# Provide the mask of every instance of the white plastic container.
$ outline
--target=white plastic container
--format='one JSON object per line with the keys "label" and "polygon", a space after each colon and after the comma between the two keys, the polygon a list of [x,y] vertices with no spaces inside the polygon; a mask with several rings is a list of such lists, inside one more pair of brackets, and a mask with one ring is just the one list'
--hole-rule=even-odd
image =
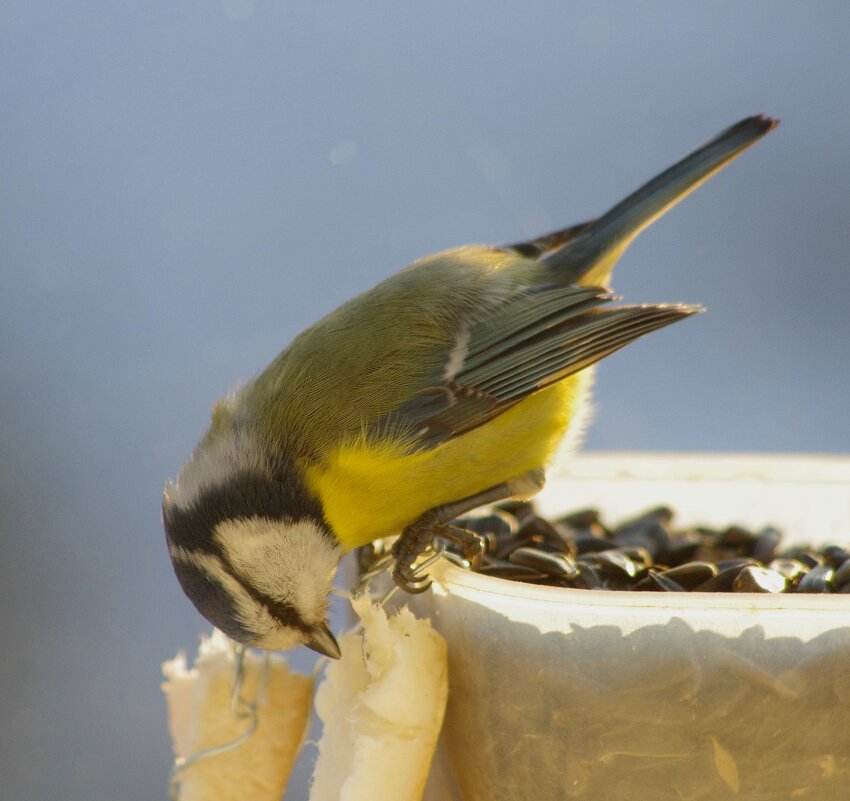
{"label": "white plastic container", "polygon": [[[694,801],[807,799],[850,800],[850,596],[645,593],[574,590],[531,585],[473,574],[446,563],[433,569],[433,591],[407,600],[419,614],[428,616],[449,642],[450,694],[442,739],[426,795],[427,801],[551,801],[574,798],[598,801]],[[665,502],[677,511],[676,523],[777,525],[786,533],[786,542],[850,542],[850,457],[627,454],[592,454],[573,459],[537,499],[543,515],[594,505],[613,522]]]}

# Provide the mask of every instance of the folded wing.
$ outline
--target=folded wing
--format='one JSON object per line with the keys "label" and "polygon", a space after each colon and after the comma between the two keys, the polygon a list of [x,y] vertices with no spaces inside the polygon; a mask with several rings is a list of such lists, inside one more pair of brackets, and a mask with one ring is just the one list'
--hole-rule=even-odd
{"label": "folded wing", "polygon": [[382,431],[392,430],[405,436],[414,449],[429,449],[483,424],[529,396],[589,366],[645,334],[700,311],[699,307],[678,304],[607,306],[614,298],[600,287],[554,285],[522,289],[492,308],[485,316],[459,329],[453,346],[446,349],[438,369],[427,384],[408,401],[382,418],[375,426]]}

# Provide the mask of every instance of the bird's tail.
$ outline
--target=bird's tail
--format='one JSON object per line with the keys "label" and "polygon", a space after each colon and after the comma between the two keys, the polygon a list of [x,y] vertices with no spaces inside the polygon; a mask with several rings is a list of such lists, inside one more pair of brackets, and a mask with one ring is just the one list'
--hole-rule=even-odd
{"label": "bird's tail", "polygon": [[544,255],[540,262],[558,272],[559,281],[603,286],[607,284],[611,271],[618,258],[638,233],[763,136],[778,124],[778,120],[760,115],[747,118],[725,130],[683,159],[658,175],[600,217],[584,227],[580,234],[559,248]]}

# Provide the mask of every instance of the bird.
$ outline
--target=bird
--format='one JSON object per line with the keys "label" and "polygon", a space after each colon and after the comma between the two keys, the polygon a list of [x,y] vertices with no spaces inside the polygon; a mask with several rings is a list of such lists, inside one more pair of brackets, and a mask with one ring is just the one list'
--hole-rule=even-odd
{"label": "bird", "polygon": [[458,535],[449,522],[473,508],[513,498],[529,498],[543,486],[546,470],[562,442],[581,433],[596,362],[640,337],[701,311],[699,306],[675,303],[616,305],[608,285],[613,266],[639,232],[776,126],[777,120],[760,115],[741,119],[595,219],[513,245],[466,245],[422,258],[347,302],[296,337],[258,376],[214,405],[208,430],[163,495],[162,514],[168,551],[179,584],[200,613],[235,642],[276,651],[302,645],[335,659],[341,652],[327,621],[330,590],[342,555],[379,538],[395,535],[393,579],[410,593],[424,589],[412,566],[438,535]]}

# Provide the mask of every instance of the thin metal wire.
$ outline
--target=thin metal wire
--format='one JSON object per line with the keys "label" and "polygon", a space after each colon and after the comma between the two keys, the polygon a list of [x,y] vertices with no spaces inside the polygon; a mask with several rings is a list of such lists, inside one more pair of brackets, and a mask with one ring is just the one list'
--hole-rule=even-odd
{"label": "thin metal wire", "polygon": [[[415,577],[424,573],[444,555],[445,551],[445,546],[442,542],[436,541],[430,550],[434,551],[425,559],[414,567],[411,572],[411,576]],[[400,588],[396,583],[376,602],[380,606],[384,606],[398,591]]]}
{"label": "thin metal wire", "polygon": [[202,750],[187,757],[177,757],[174,762],[170,776],[169,790],[172,801],[178,801],[179,797],[180,778],[187,768],[199,761],[237,749],[254,734],[259,724],[258,706],[265,701],[270,671],[270,654],[265,651],[261,675],[253,701],[248,701],[241,696],[245,677],[245,660],[246,646],[237,644],[233,678],[231,683],[230,702],[230,711],[235,719],[248,719],[248,725],[245,731],[233,740]]}
{"label": "thin metal wire", "polygon": [[367,570],[360,575],[357,582],[351,591],[351,595],[356,596],[362,594],[373,579],[385,571],[389,569],[394,562],[393,554],[389,553],[377,559]]}
{"label": "thin metal wire", "polygon": [[[461,557],[447,550],[443,542],[436,539],[425,553],[428,554],[425,559],[414,566],[411,571],[411,575],[415,577],[424,573],[442,557],[461,567],[469,568],[469,562]],[[360,575],[351,592],[352,597],[364,593],[374,578],[386,571],[393,565],[395,560],[392,554],[387,554],[377,559],[371,566]],[[383,605],[401,588],[397,585],[393,585],[377,602],[378,605]],[[342,596],[347,595],[343,592],[339,592]]]}

